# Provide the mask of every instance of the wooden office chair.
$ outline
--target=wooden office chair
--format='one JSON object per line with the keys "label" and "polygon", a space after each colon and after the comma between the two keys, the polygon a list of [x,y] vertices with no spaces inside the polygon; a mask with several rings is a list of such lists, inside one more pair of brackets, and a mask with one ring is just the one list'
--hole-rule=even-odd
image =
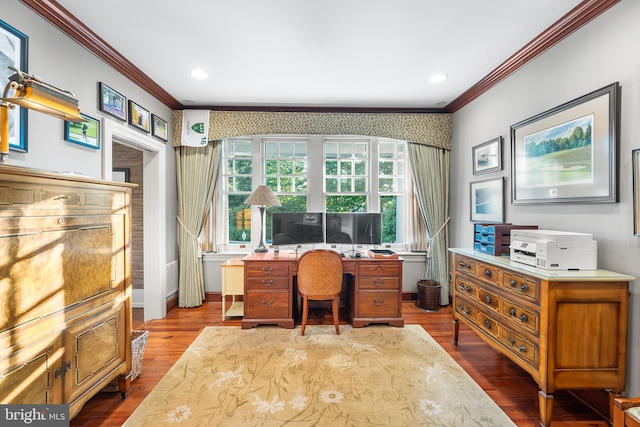
{"label": "wooden office chair", "polygon": [[613,418],[613,427],[640,427],[640,397],[631,398],[618,397],[614,399]]}
{"label": "wooden office chair", "polygon": [[299,259],[297,274],[298,291],[303,300],[303,314],[301,330],[303,336],[308,318],[309,300],[332,300],[332,312],[336,333],[339,334],[339,304],[342,287],[343,275],[342,257],[335,251],[323,249],[318,249],[305,252]]}

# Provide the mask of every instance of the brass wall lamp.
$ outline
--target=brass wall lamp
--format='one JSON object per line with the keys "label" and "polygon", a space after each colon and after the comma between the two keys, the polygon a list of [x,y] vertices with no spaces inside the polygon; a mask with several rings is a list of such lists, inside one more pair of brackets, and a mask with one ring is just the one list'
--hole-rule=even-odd
{"label": "brass wall lamp", "polygon": [[[80,114],[78,101],[72,93],[43,82],[39,77],[25,73],[13,67],[9,67],[15,74],[9,77],[9,83],[5,86],[0,105],[0,163],[4,163],[8,157],[9,151],[9,109],[13,109],[15,105],[34,110],[66,120],[75,122],[86,121]],[[7,97],[11,89],[15,92],[12,97]]]}

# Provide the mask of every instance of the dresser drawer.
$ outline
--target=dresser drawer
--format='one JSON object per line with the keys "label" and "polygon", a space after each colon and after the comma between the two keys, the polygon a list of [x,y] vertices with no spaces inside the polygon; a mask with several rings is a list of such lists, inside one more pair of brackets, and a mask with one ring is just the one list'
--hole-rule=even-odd
{"label": "dresser drawer", "polygon": [[488,307],[497,312],[500,310],[502,298],[498,295],[492,292],[487,291],[487,290],[482,288],[478,288],[477,296],[477,300],[483,304],[483,305]]}
{"label": "dresser drawer", "polygon": [[247,278],[246,282],[247,290],[251,291],[255,290],[284,289],[289,289],[289,277],[266,276],[264,277],[251,277]]}
{"label": "dresser drawer", "polygon": [[513,354],[529,363],[532,367],[537,368],[539,363],[539,350],[538,345],[531,342],[508,328],[502,328],[501,341],[508,351]]}
{"label": "dresser drawer", "polygon": [[397,317],[400,315],[399,311],[400,303],[398,291],[384,291],[367,290],[359,292],[359,299],[358,303],[359,313],[361,317],[374,317],[378,318],[391,317]]}
{"label": "dresser drawer", "polygon": [[540,283],[538,280],[528,277],[516,274],[509,271],[504,271],[503,275],[502,286],[506,289],[515,294],[526,298],[531,301],[539,302],[539,295]]}
{"label": "dresser drawer", "polygon": [[509,300],[503,299],[502,304],[501,313],[513,323],[526,329],[527,331],[537,335],[539,334],[539,313],[525,308]]}
{"label": "dresser drawer", "polygon": [[401,265],[397,262],[373,261],[368,261],[364,262],[360,262],[358,265],[358,274],[361,276],[399,276],[401,269]]}
{"label": "dresser drawer", "polygon": [[367,289],[396,290],[399,288],[399,281],[397,277],[392,278],[384,277],[364,277],[359,279],[359,289]]}
{"label": "dresser drawer", "polygon": [[477,324],[478,314],[478,309],[471,303],[464,299],[460,298],[456,298],[455,305],[455,311],[460,315],[466,319],[474,324]]}
{"label": "dresser drawer", "polygon": [[285,318],[289,316],[289,310],[290,304],[288,292],[257,291],[247,292],[247,300],[244,305],[245,313],[245,317],[252,319],[264,319]]}
{"label": "dresser drawer", "polygon": [[246,267],[246,272],[247,278],[259,276],[259,277],[270,276],[282,276],[289,277],[289,264],[277,263],[260,263],[250,262]]}
{"label": "dresser drawer", "polygon": [[477,288],[475,284],[465,278],[460,276],[456,276],[455,291],[461,294],[476,299]]}
{"label": "dresser drawer", "polygon": [[487,316],[481,311],[478,314],[478,318],[477,325],[485,332],[493,337],[497,340],[500,336],[500,332],[502,328],[500,323],[491,318]]}
{"label": "dresser drawer", "polygon": [[460,255],[455,255],[454,266],[456,271],[473,275],[475,275],[476,267],[476,261],[470,258],[465,257]]}
{"label": "dresser drawer", "polygon": [[502,276],[502,270],[498,267],[480,262],[476,263],[476,276],[477,278],[495,285],[498,286],[500,285]]}

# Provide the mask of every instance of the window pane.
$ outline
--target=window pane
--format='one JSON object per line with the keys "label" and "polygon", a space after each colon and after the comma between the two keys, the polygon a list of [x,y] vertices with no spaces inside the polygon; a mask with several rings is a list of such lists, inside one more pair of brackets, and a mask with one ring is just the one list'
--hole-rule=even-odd
{"label": "window pane", "polygon": [[292,175],[293,171],[293,162],[290,160],[281,160],[280,163],[279,174],[282,175]]}
{"label": "window pane", "polygon": [[394,162],[386,161],[383,161],[379,162],[379,174],[382,175],[393,175],[393,170]]}
{"label": "window pane", "polygon": [[355,161],[354,175],[359,176],[364,176],[368,175],[367,172],[367,162],[365,161]]}
{"label": "window pane", "polygon": [[325,199],[326,211],[327,213],[344,212],[366,212],[366,196],[362,195],[358,196],[352,196],[336,195],[334,196],[327,196]]}
{"label": "window pane", "polygon": [[273,175],[277,174],[278,168],[278,161],[276,160],[267,160],[265,163],[266,175]]}
{"label": "window pane", "polygon": [[338,162],[336,161],[331,161],[329,160],[325,162],[325,175],[330,176],[335,176],[337,175],[338,167]]}
{"label": "window pane", "polygon": [[352,184],[352,178],[340,178],[339,183],[340,183],[340,187],[339,191],[342,192],[351,192],[353,191]]}
{"label": "window pane", "polygon": [[252,172],[252,163],[250,159],[237,159],[234,164],[236,169],[232,172],[235,174],[251,174]]}
{"label": "window pane", "polygon": [[353,171],[353,163],[350,161],[340,161],[340,175],[352,175]]}
{"label": "window pane", "polygon": [[326,184],[326,192],[337,192],[338,190],[338,180],[335,178],[328,178],[325,180]]}
{"label": "window pane", "polygon": [[382,242],[388,244],[395,243],[401,240],[399,237],[400,234],[397,226],[398,210],[397,208],[399,196],[382,196],[380,199],[380,203],[382,215]]}
{"label": "window pane", "polygon": [[354,191],[362,193],[362,192],[366,192],[367,189],[366,184],[366,178],[355,178],[354,181]]}
{"label": "window pane", "polygon": [[245,243],[251,241],[251,208],[243,202],[246,200],[247,195],[228,195],[229,218],[228,216],[229,224],[229,242],[238,243]]}
{"label": "window pane", "polygon": [[[249,194],[252,190],[252,178],[250,177],[237,177],[235,181],[235,191],[240,191],[249,192]],[[245,200],[248,195],[245,195]]]}
{"label": "window pane", "polygon": [[232,153],[235,156],[240,156],[251,157],[252,153],[252,150],[251,141],[235,141],[234,144],[234,149]]}

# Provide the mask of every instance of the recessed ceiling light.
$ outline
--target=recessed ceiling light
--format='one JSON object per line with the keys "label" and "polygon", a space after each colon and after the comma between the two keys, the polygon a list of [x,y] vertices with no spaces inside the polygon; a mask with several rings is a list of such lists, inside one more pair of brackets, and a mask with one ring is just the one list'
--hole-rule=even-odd
{"label": "recessed ceiling light", "polygon": [[448,76],[447,75],[442,73],[437,73],[439,74],[435,74],[430,77],[430,82],[434,83],[438,83],[442,82],[447,79]]}
{"label": "recessed ceiling light", "polygon": [[195,69],[191,71],[191,76],[194,78],[202,80],[208,78],[208,74],[204,71],[200,69]]}

